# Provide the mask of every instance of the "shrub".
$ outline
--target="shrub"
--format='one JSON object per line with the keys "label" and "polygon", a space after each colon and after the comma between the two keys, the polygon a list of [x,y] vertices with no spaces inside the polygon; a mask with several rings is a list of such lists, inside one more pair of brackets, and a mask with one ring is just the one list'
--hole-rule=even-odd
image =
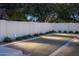
{"label": "shrub", "polygon": [[27,39],[29,37],[32,37],[32,35],[27,35]]}
{"label": "shrub", "polygon": [[39,36],[41,34],[35,34],[32,36]]}
{"label": "shrub", "polygon": [[48,34],[53,32],[51,31],[47,32],[44,34]]}
{"label": "shrub", "polygon": [[79,34],[79,31],[76,31],[75,34]]}
{"label": "shrub", "polygon": [[52,31],[49,31],[45,33],[41,33],[41,34],[45,34],[54,33],[53,29]]}
{"label": "shrub", "polygon": [[40,33],[39,35],[44,35],[44,33]]}
{"label": "shrub", "polygon": [[67,33],[67,31],[64,31],[64,33]]}
{"label": "shrub", "polygon": [[24,38],[20,37],[16,37],[15,40],[22,40]]}
{"label": "shrub", "polygon": [[22,39],[27,39],[28,37],[29,36],[26,35],[22,36]]}
{"label": "shrub", "polygon": [[51,33],[57,32],[53,30],[52,29]]}
{"label": "shrub", "polygon": [[7,37],[5,37],[3,41],[4,42],[12,42],[13,40],[11,38]]}
{"label": "shrub", "polygon": [[40,34],[36,34],[32,35],[25,35],[17,37],[16,38],[15,40],[19,40],[26,39],[31,37],[38,36]]}
{"label": "shrub", "polygon": [[16,40],[18,40],[27,39],[29,37],[31,37],[31,35],[24,35],[22,36],[16,37],[15,41]]}
{"label": "shrub", "polygon": [[59,30],[58,32],[61,33],[63,31]]}
{"label": "shrub", "polygon": [[73,33],[73,31],[69,31],[69,33]]}
{"label": "shrub", "polygon": [[51,33],[56,33],[56,31],[52,30]]}

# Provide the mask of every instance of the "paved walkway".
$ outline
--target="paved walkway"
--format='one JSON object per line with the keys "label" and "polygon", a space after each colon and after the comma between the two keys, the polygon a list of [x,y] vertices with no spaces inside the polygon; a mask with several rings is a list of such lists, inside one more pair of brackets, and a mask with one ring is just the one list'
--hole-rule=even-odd
{"label": "paved walkway", "polygon": [[74,39],[70,41],[72,42],[68,43],[70,44],[66,46],[61,50],[63,51],[57,52],[59,53],[55,55],[58,56],[79,56],[79,39]]}
{"label": "paved walkway", "polygon": [[[7,47],[11,47],[19,50],[22,50],[25,55],[30,54],[32,56],[47,56],[51,54],[52,53],[53,53],[64,45],[68,43],[69,42],[71,43],[69,45],[65,47],[66,49],[60,51],[65,51],[60,53],[59,51],[57,55],[65,55],[63,56],[67,55],[79,55],[79,53],[77,53],[79,49],[79,43],[78,39],[76,40],[75,38],[75,41],[71,40],[73,41],[69,41],[73,38],[67,37],[66,36],[68,35],[64,36],[65,35],[58,36],[54,36],[54,34],[50,34],[52,35],[39,36],[41,37],[34,40],[25,41],[21,41],[13,44],[7,45]],[[75,34],[74,36],[76,36]],[[70,36],[70,35],[69,34],[69,36]],[[75,53],[76,54],[74,54],[74,53]]]}

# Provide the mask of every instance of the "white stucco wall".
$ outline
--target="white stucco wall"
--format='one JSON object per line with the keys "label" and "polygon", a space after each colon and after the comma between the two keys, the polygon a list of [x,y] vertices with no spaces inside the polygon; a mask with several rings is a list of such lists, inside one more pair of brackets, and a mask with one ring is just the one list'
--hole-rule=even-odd
{"label": "white stucco wall", "polygon": [[79,23],[44,23],[30,22],[22,22],[18,21],[20,22],[16,21],[10,21],[0,20],[0,41],[2,41],[2,39],[6,36],[13,38],[16,36],[26,35],[31,34],[31,35],[37,33],[44,33],[52,30],[59,31],[59,30],[63,31],[67,30],[65,31],[75,31],[73,32],[78,31],[79,31]]}
{"label": "white stucco wall", "polygon": [[74,31],[79,31],[79,23],[52,23],[52,29],[56,31],[60,31],[58,30],[65,31],[71,31],[76,32]]}

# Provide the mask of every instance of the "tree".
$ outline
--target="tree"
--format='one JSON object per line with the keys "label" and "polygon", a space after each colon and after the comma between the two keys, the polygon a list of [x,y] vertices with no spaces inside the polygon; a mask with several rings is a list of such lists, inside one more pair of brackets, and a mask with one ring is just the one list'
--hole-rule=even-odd
{"label": "tree", "polygon": [[[8,16],[9,20],[20,20],[25,21],[26,20],[25,16],[26,18],[26,15],[31,15],[39,17],[39,20],[37,21],[43,22],[47,21],[47,22],[51,21],[52,22],[77,22],[77,21],[79,14],[79,5],[77,2],[76,4],[74,3],[70,4],[72,3],[34,3],[36,4],[32,3],[14,3],[16,4],[13,3],[9,4],[11,3],[4,3],[6,4],[1,4],[0,8],[5,8],[6,9],[6,13]],[[56,16],[57,16],[57,18],[53,17]],[[55,15],[52,15],[53,14]]]}

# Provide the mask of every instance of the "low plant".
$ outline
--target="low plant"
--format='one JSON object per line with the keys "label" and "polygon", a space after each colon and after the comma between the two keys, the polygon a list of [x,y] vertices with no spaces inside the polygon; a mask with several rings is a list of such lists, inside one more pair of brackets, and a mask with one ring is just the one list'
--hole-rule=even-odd
{"label": "low plant", "polygon": [[41,33],[38,35],[43,35],[47,33]]}
{"label": "low plant", "polygon": [[15,40],[22,40],[23,39],[22,36],[20,37],[21,36],[17,37],[16,36]]}
{"label": "low plant", "polygon": [[20,40],[29,38],[28,37],[27,35],[23,35],[23,36],[16,37],[15,41],[16,40]]}
{"label": "low plant", "polygon": [[52,30],[51,33],[56,33],[56,31]]}
{"label": "low plant", "polygon": [[22,36],[23,39],[27,39],[28,37],[28,35],[26,35]]}
{"label": "low plant", "polygon": [[57,32],[62,33],[62,31],[60,30]]}
{"label": "low plant", "polygon": [[76,31],[75,34],[79,34],[79,31]]}
{"label": "low plant", "polygon": [[48,34],[53,32],[51,31],[47,32],[44,34]]}
{"label": "low plant", "polygon": [[56,33],[56,31],[53,32]]}
{"label": "low plant", "polygon": [[[67,33],[67,31],[64,31],[64,33]],[[72,33],[72,32],[71,31],[71,33]]]}
{"label": "low plant", "polygon": [[32,35],[27,35],[27,39],[29,37],[32,37]]}
{"label": "low plant", "polygon": [[12,42],[13,40],[11,38],[7,37],[5,37],[3,41],[4,42]]}
{"label": "low plant", "polygon": [[73,33],[73,31],[69,31],[69,33]]}
{"label": "low plant", "polygon": [[34,34],[34,36],[39,36],[41,34]]}

